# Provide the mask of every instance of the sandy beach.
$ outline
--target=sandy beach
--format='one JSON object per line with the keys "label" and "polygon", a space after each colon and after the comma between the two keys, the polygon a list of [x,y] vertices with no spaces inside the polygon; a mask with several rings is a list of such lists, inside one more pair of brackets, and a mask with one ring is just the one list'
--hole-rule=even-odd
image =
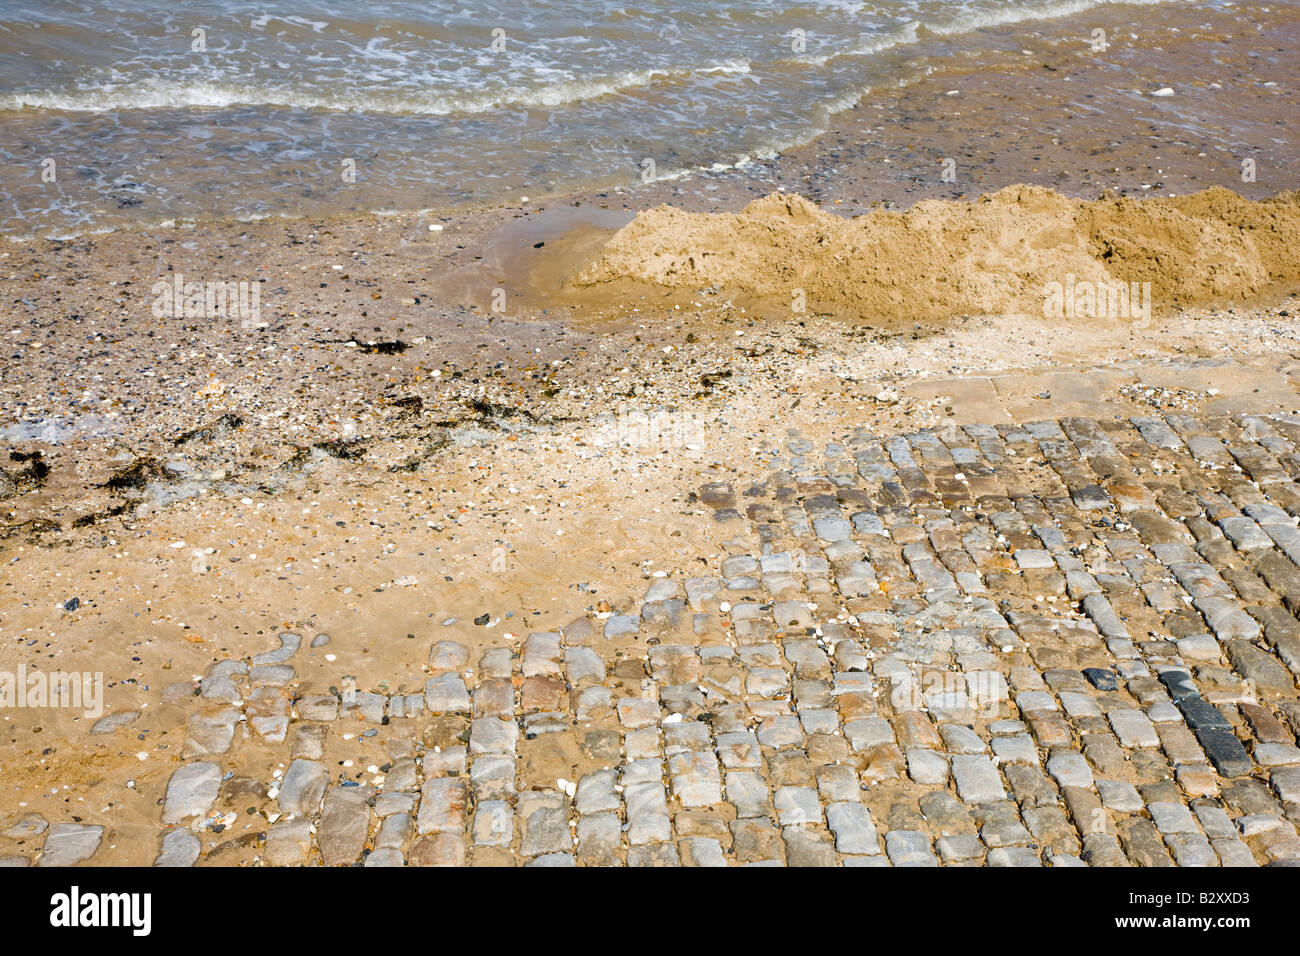
{"label": "sandy beach", "polygon": [[[1300,860],[1300,711],[1295,524],[1300,515],[1300,271],[1293,73],[1274,69],[1300,28],[1292,5],[1184,4],[1089,11],[1041,25],[989,26],[980,50],[933,48],[915,78],[867,96],[810,142],[735,169],[547,192],[514,181],[497,202],[378,214],[339,209],[249,221],[216,218],[0,243],[4,336],[0,404],[0,671],[99,675],[99,697],[77,707],[6,705],[0,730],[0,862],[16,865],[493,865],[961,863],[1036,865],[1268,864]],[[948,700],[901,701],[899,673],[998,674],[1004,693],[978,713]],[[1237,747],[1184,717],[1172,674],[1186,674]],[[1123,312],[1079,304],[1079,283],[1124,290]],[[1043,765],[1050,796],[1029,798],[1017,769]],[[974,816],[949,830],[936,800]],[[1103,21],[1112,45],[1103,57],[1087,41]],[[1185,830],[1164,827],[1173,806],[1197,821]]]}

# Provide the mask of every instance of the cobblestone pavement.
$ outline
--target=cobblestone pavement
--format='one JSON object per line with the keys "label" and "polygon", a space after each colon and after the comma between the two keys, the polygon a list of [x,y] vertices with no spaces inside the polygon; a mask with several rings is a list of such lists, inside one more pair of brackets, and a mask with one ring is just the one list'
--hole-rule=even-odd
{"label": "cobblestone pavement", "polygon": [[[157,865],[232,862],[382,866],[523,863],[534,865],[1244,866],[1300,862],[1300,694],[1300,418],[1167,416],[1108,422],[1080,418],[926,431],[883,439],[864,432],[819,448],[793,434],[784,448],[767,448],[770,473],[751,484],[708,484],[696,493],[731,537],[719,566],[652,578],[643,603],[473,655],[465,644],[437,639],[401,679],[425,690],[410,695],[302,688],[292,663],[309,642],[286,633],[278,650],[214,665],[200,682],[167,689],[193,702],[184,751],[160,807]],[[27,818],[13,825],[45,839],[30,859],[47,866],[94,859],[101,826]],[[384,762],[366,767],[321,759],[333,737],[384,748]],[[574,781],[555,778],[527,754],[540,741],[586,768]],[[257,817],[230,853],[211,850],[245,813]],[[111,714],[101,732],[133,718]]]}

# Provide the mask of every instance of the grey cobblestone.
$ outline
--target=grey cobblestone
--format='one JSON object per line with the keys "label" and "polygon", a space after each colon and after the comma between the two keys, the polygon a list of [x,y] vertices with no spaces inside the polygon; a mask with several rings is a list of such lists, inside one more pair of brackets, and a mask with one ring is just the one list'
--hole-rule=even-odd
{"label": "grey cobblestone", "polygon": [[886,851],[891,861],[895,866],[908,867],[932,867],[938,865],[938,860],[931,851],[929,839],[924,832],[918,831],[891,830],[886,835]]}
{"label": "grey cobblestone", "polygon": [[[1173,414],[1123,421],[1063,420],[873,437],[861,430],[829,449],[793,436],[754,483],[706,492],[731,510],[720,555],[649,576],[643,600],[572,620],[522,637],[444,624],[459,640],[433,640],[425,663],[363,692],[302,679],[290,663],[307,654],[298,635],[280,635],[280,649],[210,665],[197,685],[182,683],[166,699],[185,708],[184,748],[161,798],[158,865],[192,865],[203,849],[187,828],[209,826],[227,809],[222,781],[265,747],[277,755],[262,777],[281,816],[269,825],[261,858],[269,864],[453,865],[528,861],[530,865],[1253,865],[1300,860],[1299,806],[1300,536],[1297,523],[1300,427],[1268,416],[1252,435],[1228,420]],[[94,858],[97,832],[54,824],[45,836],[41,865]],[[539,770],[558,752],[572,781]]]}
{"label": "grey cobblestone", "polygon": [[964,802],[976,804],[1006,799],[1006,793],[995,766],[987,756],[959,755],[952,758],[952,771],[958,793]]}
{"label": "grey cobblestone", "polygon": [[826,815],[831,830],[834,834],[836,848],[840,853],[848,855],[875,855],[881,852],[878,835],[869,811],[859,802],[840,802],[827,805]]}
{"label": "grey cobblestone", "polygon": [[203,817],[216,800],[221,782],[221,769],[215,762],[197,762],[178,769],[172,776],[168,784],[162,818],[164,824],[178,824],[192,817]]}

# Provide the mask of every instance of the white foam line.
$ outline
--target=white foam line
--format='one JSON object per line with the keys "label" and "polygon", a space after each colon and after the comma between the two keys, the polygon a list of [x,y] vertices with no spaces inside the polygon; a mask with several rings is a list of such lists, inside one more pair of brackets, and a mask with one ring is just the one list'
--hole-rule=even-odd
{"label": "white foam line", "polygon": [[[821,115],[821,121],[809,129],[780,141],[775,141],[759,145],[752,153],[740,154],[729,162],[721,161],[706,165],[700,165],[657,175],[651,182],[688,178],[697,174],[718,173],[746,167],[756,161],[766,161],[775,159],[788,150],[803,146],[826,134],[835,116],[853,108],[874,89],[869,86],[845,94],[826,103],[820,104],[813,108]],[[926,67],[918,76],[898,80],[896,85],[901,88],[911,85],[931,75],[934,67]]]}
{"label": "white foam line", "polygon": [[925,24],[926,29],[933,33],[945,36],[960,35],[984,28],[1038,20],[1059,18],[1085,12],[1102,6],[1133,5],[1158,5],[1172,0],[1054,0],[1054,2],[1039,3],[1010,10],[975,14],[959,17],[945,24]]}
{"label": "white foam line", "polygon": [[914,21],[909,23],[895,33],[849,49],[833,51],[822,55],[804,55],[786,59],[782,62],[816,66],[822,66],[834,59],[844,57],[868,55],[915,43],[918,37],[919,22]]}
{"label": "white foam line", "polygon": [[440,115],[480,113],[507,106],[563,106],[650,85],[655,81],[701,74],[742,74],[751,71],[748,61],[732,61],[695,68],[645,69],[596,80],[566,80],[536,89],[514,89],[465,97],[436,95],[355,93],[342,95],[321,95],[292,90],[216,83],[162,83],[142,89],[139,85],[124,90],[111,85],[83,92],[30,91],[0,96],[0,110],[43,109],[73,112],[98,112],[176,108],[225,108],[237,106],[267,106],[351,112]]}

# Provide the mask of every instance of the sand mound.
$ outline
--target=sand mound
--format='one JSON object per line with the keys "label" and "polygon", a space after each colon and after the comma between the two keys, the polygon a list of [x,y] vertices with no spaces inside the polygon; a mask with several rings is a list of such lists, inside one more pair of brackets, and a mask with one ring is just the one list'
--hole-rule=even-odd
{"label": "sand mound", "polygon": [[[606,244],[597,259],[573,278],[579,290],[628,279],[686,291],[715,286],[726,293],[754,296],[789,308],[803,296],[808,310],[847,313],[870,319],[940,319],[959,314],[1045,314],[1045,305],[1056,288],[1065,293],[1064,315],[1105,318],[1105,287],[1147,283],[1154,311],[1222,299],[1245,299],[1300,286],[1300,192],[1290,191],[1256,203],[1220,187],[1176,198],[1073,200],[1044,187],[1013,186],[971,202],[926,200],[905,213],[880,211],[849,219],[824,212],[801,196],[774,194],[753,202],[736,214],[691,214],[666,205],[641,213]],[[1079,296],[1092,283],[1100,309]]]}

